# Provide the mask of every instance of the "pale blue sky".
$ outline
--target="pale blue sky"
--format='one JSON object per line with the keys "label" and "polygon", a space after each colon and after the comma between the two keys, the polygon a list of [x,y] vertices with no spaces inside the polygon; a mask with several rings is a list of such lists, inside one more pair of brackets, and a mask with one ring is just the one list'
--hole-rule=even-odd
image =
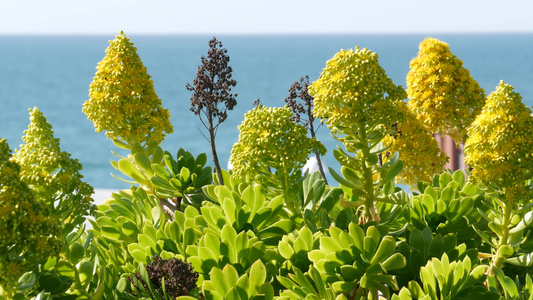
{"label": "pale blue sky", "polygon": [[195,0],[188,1],[176,0],[155,0],[149,1],[131,0],[0,0],[0,34],[116,34],[122,29],[128,34],[293,34],[400,33],[521,32],[533,33],[533,0],[492,0],[480,1],[458,0],[390,0],[386,1],[324,0]]}

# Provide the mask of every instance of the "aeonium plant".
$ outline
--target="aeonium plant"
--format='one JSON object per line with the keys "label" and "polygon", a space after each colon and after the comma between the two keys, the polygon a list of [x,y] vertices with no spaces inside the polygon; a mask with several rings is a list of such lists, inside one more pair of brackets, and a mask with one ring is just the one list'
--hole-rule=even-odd
{"label": "aeonium plant", "polygon": [[[38,279],[38,291],[46,291],[56,296],[66,293],[76,293],[81,295],[88,296],[88,281],[85,275],[92,272],[86,270],[92,269],[92,262],[86,261],[80,262],[85,251],[88,247],[81,237],[85,230],[85,222],[87,217],[92,216],[95,209],[92,197],[94,190],[89,184],[83,181],[82,166],[78,159],[71,158],[71,154],[61,150],[59,138],[55,138],[52,126],[38,108],[34,107],[30,112],[30,123],[22,138],[24,142],[13,156],[13,161],[20,165],[20,178],[30,189],[35,199],[49,210],[53,219],[62,234],[56,238],[61,244],[59,255],[51,255],[46,262],[37,269],[31,270]],[[44,251],[51,251],[44,243],[39,246]],[[41,236],[38,238],[52,241],[51,237]]]}
{"label": "aeonium plant", "polygon": [[141,60],[133,43],[121,32],[114,40],[110,41],[104,59],[98,64],[96,73],[89,90],[89,99],[83,104],[83,111],[93,123],[97,132],[106,131],[106,135],[117,147],[130,150],[131,154],[126,157],[116,154],[121,159],[111,164],[117,169],[124,173],[135,181],[149,189],[153,189],[150,182],[150,175],[143,170],[144,162],[161,164],[163,157],[163,151],[159,146],[166,135],[173,132],[173,127],[170,121],[170,114],[168,109],[163,108],[161,99],[156,95],[152,80]]}
{"label": "aeonium plant", "polygon": [[79,160],[71,158],[71,154],[61,150],[59,139],[54,137],[54,132],[51,125],[43,114],[38,108],[34,107],[30,111],[30,123],[23,137],[24,144],[15,152],[13,158],[21,167],[21,179],[30,186],[35,196],[51,209],[63,229],[64,238],[76,227],[81,226],[87,216],[91,215],[94,210],[92,195],[94,190],[89,184],[83,181],[82,166]]}
{"label": "aeonium plant", "polygon": [[[51,256],[58,256],[63,245],[61,237],[61,228],[53,214],[51,207],[36,198],[27,184],[23,182],[20,176],[21,166],[11,158],[12,151],[4,138],[0,140],[0,267],[0,299],[12,299],[16,296],[22,299],[33,289],[38,277],[33,272]],[[25,273],[24,285],[17,284]]]}
{"label": "aeonium plant", "polygon": [[195,159],[189,152],[180,148],[175,159],[170,152],[163,150],[160,146],[166,135],[173,132],[169,110],[164,108],[161,100],[155,92],[152,80],[141,60],[133,43],[121,32],[110,44],[106,51],[106,56],[98,65],[94,80],[90,85],[89,98],[84,104],[83,111],[93,123],[97,132],[106,131],[106,135],[116,146],[131,151],[125,156],[114,153],[120,160],[111,162],[112,166],[123,173],[127,178],[115,177],[120,180],[134,184],[138,184],[151,193],[158,195],[162,204],[171,215],[184,203],[190,204],[193,202],[188,195],[197,194],[201,186],[211,182],[210,176],[211,168],[204,167],[206,161],[202,155]]}
{"label": "aeonium plant", "polygon": [[493,231],[493,238],[483,235],[487,243],[491,245],[495,252],[491,256],[491,267],[502,268],[505,262],[525,266],[532,266],[530,254],[524,252],[520,246],[526,233],[527,226],[533,223],[533,217],[528,204],[530,187],[526,181],[532,177],[533,159],[531,152],[533,145],[533,119],[531,115],[531,110],[522,103],[522,97],[514,91],[513,87],[501,81],[494,92],[489,95],[482,111],[468,129],[468,138],[465,144],[465,162],[472,170],[471,178],[479,185],[485,189],[492,202],[489,214],[483,214],[487,220],[489,228]]}
{"label": "aeonium plant", "polygon": [[385,136],[394,132],[394,124],[404,118],[399,109],[406,94],[402,87],[394,84],[379,64],[377,54],[367,49],[361,49],[357,47],[353,50],[342,50],[329,60],[319,79],[309,87],[309,92],[314,98],[314,105],[313,116],[322,118],[332,132],[332,136],[344,144],[346,151],[339,149],[334,152],[335,156],[342,166],[342,177],[330,168],[331,175],[344,186],[346,204],[357,207],[360,212],[360,222],[365,223],[371,221],[379,222],[380,218],[376,205],[377,202],[386,202],[397,203],[398,200],[383,193],[382,187],[390,183],[401,170],[403,165],[398,154],[393,154],[385,164],[380,165],[380,157],[388,147],[382,141]]}
{"label": "aeonium plant", "polygon": [[327,149],[315,138],[308,138],[306,128],[291,121],[292,113],[288,107],[268,108],[261,105],[245,114],[245,119],[239,127],[239,140],[233,147],[231,152],[230,161],[233,166],[233,174],[240,178],[247,177],[253,180],[263,181],[266,186],[275,189],[279,188],[278,192],[282,194],[285,200],[286,207],[293,213],[298,214],[302,209],[301,205],[294,202],[296,191],[291,188],[296,180],[301,178],[301,169],[306,162],[310,154],[316,151],[323,155]]}

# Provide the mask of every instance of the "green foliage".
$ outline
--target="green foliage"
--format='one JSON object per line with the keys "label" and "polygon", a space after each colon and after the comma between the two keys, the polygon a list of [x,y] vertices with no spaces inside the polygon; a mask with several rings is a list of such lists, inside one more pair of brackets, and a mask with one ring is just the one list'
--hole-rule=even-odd
{"label": "green foliage", "polygon": [[319,237],[324,235],[320,232],[313,234],[308,227],[302,227],[298,232],[294,232],[288,235],[283,236],[282,240],[278,242],[277,249],[279,256],[277,259],[279,271],[280,274],[288,273],[292,271],[292,268],[297,268],[301,271],[307,271],[309,267],[312,263],[308,257],[308,252],[310,251],[319,249]]}
{"label": "green foliage", "polygon": [[501,291],[502,289],[506,299],[525,299],[529,300],[533,299],[533,282],[532,278],[530,274],[527,274],[522,282],[517,276],[514,281],[510,277],[506,276],[502,270],[497,268],[493,268],[495,275],[488,277],[487,283],[489,290],[490,290],[496,293],[502,293]]}
{"label": "green foliage", "polygon": [[446,253],[450,261],[460,260],[468,256],[474,263],[478,262],[477,258],[478,252],[476,248],[468,248],[465,243],[458,244],[457,235],[453,233],[443,235],[439,233],[433,233],[428,226],[422,230],[416,229],[407,232],[408,234],[406,238],[398,242],[398,252],[402,254],[406,259],[407,263],[405,267],[394,271],[397,276],[399,285],[402,286],[407,286],[408,282],[412,280],[420,280],[419,276],[420,270],[427,262],[433,258],[439,258]]}
{"label": "green foliage", "polygon": [[[339,187],[328,185],[319,173],[304,174],[299,170],[310,152],[323,149],[317,141],[308,139],[290,119],[287,108],[277,110],[260,107],[247,114],[249,123],[240,127],[242,138],[233,155],[239,162],[233,171],[213,175],[205,154],[195,156],[181,148],[174,157],[159,146],[167,126],[164,112],[156,131],[151,119],[138,130],[119,128],[121,118],[136,120],[136,112],[144,106],[134,101],[123,111],[113,110],[118,126],[106,129],[117,146],[131,153],[111,164],[135,186],[117,193],[96,209],[89,231],[82,225],[90,210],[85,197],[90,188],[81,183],[81,166],[60,150],[49,125],[37,110],[32,111],[32,119],[49,131],[39,132],[30,125],[26,146],[14,159],[5,139],[0,142],[0,300],[21,299],[309,299],[345,300],[352,299],[533,299],[533,241],[532,182],[527,176],[500,190],[497,185],[479,184],[462,171],[434,174],[431,182],[418,182],[416,192],[409,193],[394,185],[402,171],[405,155],[392,151],[390,139],[410,132],[397,126],[405,117],[399,109],[405,91],[391,82],[377,62],[377,54],[358,48],[354,51],[343,51],[327,64],[322,77],[309,89],[315,96],[317,117],[322,117],[344,147],[333,151],[341,170],[329,169]],[[143,72],[142,64],[118,66],[117,49],[124,49],[136,61],[133,49],[123,34],[112,45],[111,53],[102,64],[119,73],[137,68]],[[189,285],[186,293],[174,293],[178,279],[188,265],[187,272],[198,272],[198,283]],[[102,93],[106,71],[100,67],[90,92],[93,99],[108,100]],[[97,115],[100,108],[92,102],[84,106],[87,112]],[[131,91],[125,88],[114,91],[127,100]],[[148,89],[151,106],[159,106]],[[110,103],[100,103],[104,109],[114,109]]]}
{"label": "green foliage", "polygon": [[194,205],[199,207],[204,199],[201,192],[202,187],[211,183],[211,167],[206,167],[207,157],[205,153],[200,154],[195,158],[190,152],[180,148],[178,151],[175,160],[170,152],[161,150],[163,149],[159,145],[152,143],[145,149],[138,147],[132,147],[131,154],[127,157],[123,157],[118,161],[111,161],[111,165],[134,181],[119,179],[130,183],[137,183],[148,191],[156,195],[160,200],[161,204],[167,207],[166,211],[172,216],[176,210],[182,210],[188,205]]}
{"label": "green foliage", "polygon": [[304,210],[302,214],[304,224],[313,232],[320,231],[324,232],[329,228],[333,221],[331,219],[343,218],[338,216],[345,209],[339,203],[339,198],[342,191],[340,188],[333,188],[325,184],[325,180],[321,178],[318,172],[311,174],[306,174],[302,180],[295,183],[295,187],[298,191],[295,197],[295,203]]}
{"label": "green foliage", "polygon": [[326,285],[317,269],[311,266],[308,272],[304,274],[301,270],[294,266],[292,273],[288,274],[289,278],[280,276],[276,277],[279,281],[286,289],[280,292],[280,297],[277,297],[278,300],[290,300],[297,299],[316,300],[320,299],[331,300],[335,300],[348,299],[342,293],[337,295],[337,294],[330,285]]}
{"label": "green foliage", "polygon": [[211,275],[210,272],[213,267],[222,268],[227,264],[231,264],[236,269],[239,274],[244,274],[252,265],[255,261],[263,259],[266,261],[267,249],[265,243],[253,235],[253,233],[243,231],[238,234],[231,226],[225,225],[219,237],[215,234],[208,231],[201,237],[197,245],[191,245],[187,247],[188,260],[192,265],[200,274],[199,283],[202,283],[204,279],[209,279]]}
{"label": "green foliage", "polygon": [[474,185],[465,180],[465,174],[460,169],[451,174],[446,172],[433,177],[432,184],[426,183],[419,183],[418,187],[422,193],[413,196],[408,205],[404,211],[404,216],[408,223],[420,230],[424,230],[427,226],[434,232],[443,236],[452,233],[456,235],[459,241],[467,243],[471,247],[475,249],[480,242],[478,237],[472,226],[481,220],[481,216],[476,207],[481,207],[483,196],[480,190]]}
{"label": "green foliage", "polygon": [[310,251],[309,258],[323,277],[325,283],[330,284],[335,292],[340,292],[346,295],[354,294],[356,299],[367,297],[371,299],[377,299],[378,290],[385,295],[390,295],[389,288],[397,291],[398,287],[395,276],[386,273],[404,267],[406,263],[405,257],[401,254],[396,252],[396,242],[392,236],[386,235],[388,228],[384,227],[369,226],[366,230],[351,222],[347,233],[335,227],[330,227],[328,236],[322,236],[319,240],[319,249]]}
{"label": "green foliage", "polygon": [[[165,253],[173,253],[169,256],[174,257],[179,251],[174,243],[166,243],[164,238],[158,239],[158,232],[160,237],[169,232],[177,229],[173,222],[166,222],[170,220],[162,211],[157,198],[146,193],[145,189],[132,187],[131,191],[121,191],[115,195],[104,204],[99,206],[95,216],[95,220],[90,220],[93,227],[95,251],[101,268],[97,278],[104,282],[103,294],[106,299],[115,298],[120,294],[120,290],[117,291],[117,284],[125,274],[135,273],[141,263],[147,263],[147,257],[160,256],[164,258],[168,258]],[[173,237],[178,236],[174,233]]]}
{"label": "green foliage", "polygon": [[[392,204],[390,212],[397,206],[401,206],[406,203],[407,197],[405,192],[394,187],[393,180],[402,170],[403,164],[397,152],[385,163],[381,165],[377,164],[380,155],[385,149],[380,142],[384,135],[383,130],[376,130],[371,134],[377,138],[368,146],[364,145],[363,140],[359,141],[356,147],[360,148],[354,158],[340,148],[334,151],[335,158],[341,163],[341,175],[331,168],[330,171],[334,179],[338,181],[343,191],[344,204],[354,208],[361,208],[361,213],[359,217],[360,222],[381,221],[378,207],[385,203]],[[383,218],[382,222],[387,222],[387,218]]]}
{"label": "green foliage", "polygon": [[[250,231],[261,240],[269,244],[276,244],[282,235],[286,234],[294,230],[296,224],[283,209],[284,200],[282,196],[277,196],[272,199],[268,199],[264,189],[258,185],[253,186],[243,182],[239,184],[235,185],[236,189],[231,189],[226,185],[212,185],[204,187],[204,192],[214,203],[205,203],[201,209],[201,213],[205,218],[209,228],[216,233],[220,233],[225,225],[229,225],[239,233],[245,231]],[[236,184],[237,178],[230,178],[229,182]]]}
{"label": "green foliage", "polygon": [[150,180],[155,189],[155,194],[160,198],[169,198],[176,199],[176,203],[177,209],[181,209],[181,199],[185,200],[182,204],[200,206],[202,198],[200,195],[202,187],[212,183],[211,178],[211,167],[206,167],[207,157],[205,153],[200,154],[195,158],[191,153],[181,148],[177,153],[177,160],[174,159],[170,153],[165,151],[164,160],[166,165],[162,166],[155,164],[151,165],[155,175]]}
{"label": "green foliage", "polygon": [[233,266],[228,264],[221,269],[216,267],[211,270],[211,279],[203,282],[201,290],[206,300],[221,300],[226,299],[257,300],[261,299],[270,300],[274,298],[274,288],[266,281],[267,275],[265,266],[259,259],[253,264],[248,272],[240,276],[237,271]]}
{"label": "green foliage", "polygon": [[450,261],[447,255],[443,254],[441,258],[432,258],[420,271],[421,284],[415,281],[410,281],[407,287],[403,287],[398,296],[393,297],[392,299],[481,299],[500,299],[499,293],[488,291],[484,284],[486,277],[485,272],[488,266],[482,265],[473,266],[469,257],[465,257],[462,261]]}

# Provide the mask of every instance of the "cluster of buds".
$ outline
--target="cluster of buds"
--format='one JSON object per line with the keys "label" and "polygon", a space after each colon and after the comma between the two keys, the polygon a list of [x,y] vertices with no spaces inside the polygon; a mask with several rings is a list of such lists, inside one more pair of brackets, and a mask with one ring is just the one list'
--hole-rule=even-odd
{"label": "cluster of buds", "polygon": [[427,38],[420,44],[418,56],[413,59],[410,64],[410,70],[407,76],[407,93],[409,97],[409,106],[419,120],[421,120],[431,133],[447,133],[458,143],[464,142],[466,138],[466,131],[468,126],[480,112],[485,102],[485,96],[484,91],[472,77],[467,69],[463,67],[463,62],[450,51],[448,44],[433,38]]}
{"label": "cluster of buds", "polygon": [[491,187],[501,190],[509,189],[520,184],[525,180],[531,177],[533,168],[533,156],[530,151],[533,147],[533,119],[531,115],[531,110],[522,103],[522,97],[514,91],[512,86],[508,85],[501,81],[494,92],[489,95],[482,111],[468,129],[468,138],[465,144],[465,163],[472,168],[472,178],[486,187]]}
{"label": "cluster of buds", "polygon": [[132,42],[121,32],[110,44],[106,51],[106,56],[98,65],[94,80],[90,85],[89,98],[84,104],[83,111],[93,123],[97,132],[106,131],[106,136],[112,140],[121,141],[131,145],[139,145],[144,146],[154,142],[161,143],[166,135],[173,132],[173,128],[170,122],[170,114],[168,110],[163,108],[161,99],[156,95],[152,80],[141,60]]}
{"label": "cluster of buds", "polygon": [[83,169],[81,163],[76,159],[71,158],[71,154],[60,150],[60,139],[54,138],[52,126],[40,110],[36,107],[30,110],[30,123],[23,137],[24,143],[16,152],[13,158],[21,167],[20,177],[26,184],[30,185],[35,196],[47,206],[52,207],[57,218],[69,222],[73,222],[79,217],[83,217],[91,215],[94,209],[92,195],[95,190],[87,183],[82,181],[83,175],[79,172]]}
{"label": "cluster of buds", "polygon": [[430,182],[433,175],[442,171],[443,167],[448,160],[448,156],[440,149],[437,141],[430,132],[426,129],[421,121],[417,119],[412,112],[408,109],[406,104],[402,103],[402,112],[405,118],[396,124],[396,133],[384,136],[383,143],[391,146],[382,157],[385,162],[396,152],[400,152],[400,157],[404,165],[401,173],[396,178],[397,182],[410,186],[415,186],[418,181]]}
{"label": "cluster of buds", "polygon": [[61,230],[51,211],[50,207],[37,200],[30,189],[20,178],[20,166],[11,157],[12,152],[5,139],[0,139],[0,250],[0,275],[0,286],[9,293],[11,289],[15,289],[17,280],[23,273],[34,269],[37,265],[45,262],[51,256],[58,255],[62,246],[61,239]]}
{"label": "cluster of buds", "polygon": [[287,175],[294,170],[302,168],[306,162],[309,155],[317,150],[322,155],[326,152],[325,147],[315,138],[308,138],[306,128],[291,121],[292,113],[288,107],[272,108],[259,106],[245,114],[245,119],[238,128],[240,132],[238,141],[232,148],[230,160],[233,166],[233,174],[239,177],[251,176],[252,178],[269,168],[277,170],[283,170]]}
{"label": "cluster of buds", "polygon": [[398,113],[399,102],[406,98],[405,90],[400,86],[395,85],[378,62],[378,55],[367,49],[360,49],[356,46],[355,50],[342,50],[329,60],[319,79],[309,87],[309,92],[314,98],[314,108],[313,113],[314,117],[322,118],[334,134],[341,134],[352,135],[356,134],[357,126],[360,122],[365,122],[370,129],[380,124],[390,125],[402,117]]}

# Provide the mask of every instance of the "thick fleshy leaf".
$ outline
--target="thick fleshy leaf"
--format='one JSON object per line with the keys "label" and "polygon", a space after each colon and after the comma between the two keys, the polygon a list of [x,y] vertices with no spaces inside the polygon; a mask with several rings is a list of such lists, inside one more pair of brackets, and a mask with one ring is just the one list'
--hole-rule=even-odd
{"label": "thick fleshy leaf", "polygon": [[318,250],[311,250],[313,251],[309,251],[307,255],[308,255],[309,260],[310,260],[315,263],[326,258],[327,253],[326,251]]}
{"label": "thick fleshy leaf", "polygon": [[382,262],[391,256],[395,251],[396,247],[396,243],[393,237],[391,236],[385,236],[382,240],[377,249],[370,263],[372,265],[377,264]]}
{"label": "thick fleshy leaf", "polygon": [[154,171],[152,169],[152,164],[150,160],[146,154],[141,152],[138,152],[133,155],[134,160],[135,164],[141,168],[150,178],[154,175]]}
{"label": "thick fleshy leaf", "polygon": [[114,227],[108,226],[101,226],[100,228],[103,236],[110,239],[120,241],[122,236],[122,233]]}
{"label": "thick fleshy leaf", "polygon": [[74,242],[70,247],[70,254],[69,261],[73,264],[75,265],[83,258],[85,250],[83,246],[78,242]]}
{"label": "thick fleshy leaf", "polygon": [[325,236],[324,236],[320,238],[320,250],[321,250],[327,253],[334,252],[338,252],[342,251],[342,247],[336,240],[331,237]]}
{"label": "thick fleshy leaf", "polygon": [[505,293],[509,295],[510,299],[518,299],[519,293],[516,285],[512,279],[504,275],[503,271],[501,269],[497,268],[493,268],[495,274]]}
{"label": "thick fleshy leaf", "polygon": [[294,250],[288,243],[284,241],[280,241],[278,244],[278,248],[277,248],[279,252],[282,257],[288,260],[294,255]]}
{"label": "thick fleshy leaf", "polygon": [[36,283],[38,279],[35,273],[33,272],[25,272],[19,279],[17,283],[17,289],[21,291],[24,291],[30,288]]}
{"label": "thick fleshy leaf", "polygon": [[406,260],[404,256],[402,254],[398,253],[394,253],[382,263],[381,264],[382,268],[386,271],[398,269],[400,269],[406,266]]}
{"label": "thick fleshy leaf", "polygon": [[256,260],[252,265],[250,269],[250,274],[249,291],[249,295],[253,295],[257,293],[260,286],[265,282],[267,273],[266,270],[265,265],[260,261],[262,260]]}
{"label": "thick fleshy leaf", "polygon": [[190,175],[191,173],[189,169],[184,167],[180,170],[180,181],[183,183],[187,183],[190,179]]}
{"label": "thick fleshy leaf", "polygon": [[204,236],[204,241],[205,247],[206,247],[212,251],[215,255],[216,256],[220,255],[220,242],[219,238],[215,235],[213,233],[207,232]]}
{"label": "thick fleshy leaf", "polygon": [[528,253],[523,255],[511,258],[507,258],[505,261],[508,263],[518,266],[525,267],[529,267],[533,266],[533,253]]}
{"label": "thick fleshy leaf", "polygon": [[121,229],[123,234],[127,235],[128,236],[136,236],[139,232],[139,230],[137,226],[134,222],[129,221],[125,221],[127,222],[124,222]]}
{"label": "thick fleshy leaf", "polygon": [[231,287],[228,280],[225,275],[221,270],[217,268],[213,268],[210,273],[210,279],[216,291],[221,295],[226,295],[229,290]]}
{"label": "thick fleshy leaf", "polygon": [[79,266],[78,271],[80,283],[83,287],[87,286],[91,281],[92,277],[93,277],[94,265],[92,262],[88,261],[83,261]]}
{"label": "thick fleshy leaf", "polygon": [[138,236],[139,244],[143,247],[145,248],[148,247],[152,248],[153,250],[157,250],[157,248],[155,240],[154,241],[155,235],[153,239],[151,236],[144,234],[139,234]]}
{"label": "thick fleshy leaf", "polygon": [[71,264],[68,262],[62,261],[57,264],[56,264],[55,268],[59,274],[72,278],[74,278],[74,277],[76,273],[75,267]]}
{"label": "thick fleshy leaf", "polygon": [[147,264],[148,262],[148,256],[147,256],[145,251],[144,250],[136,249],[130,252],[131,255],[136,261],[140,263]]}
{"label": "thick fleshy leaf", "polygon": [[148,182],[145,177],[141,174],[133,162],[132,163],[129,159],[123,158],[118,161],[118,167],[120,171],[131,178],[137,182],[141,184],[146,185]]}

